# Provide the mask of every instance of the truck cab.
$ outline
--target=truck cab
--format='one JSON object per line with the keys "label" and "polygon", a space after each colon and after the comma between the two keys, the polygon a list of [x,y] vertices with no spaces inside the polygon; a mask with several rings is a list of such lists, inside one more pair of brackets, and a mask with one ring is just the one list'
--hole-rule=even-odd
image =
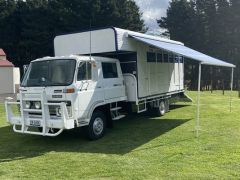
{"label": "truck cab", "polygon": [[[32,61],[28,69],[23,78],[18,96],[18,102],[6,101],[7,120],[12,124],[15,132],[48,136],[55,136],[59,134],[65,129],[71,129],[77,127],[84,127],[84,130],[90,139],[97,139],[103,136],[108,121],[122,117],[118,112],[119,107],[117,105],[118,102],[126,101],[127,99],[123,76],[118,59],[100,57],[82,56],[64,56],[59,57],[46,57]],[[20,107],[20,116],[15,116],[11,105],[16,104]],[[37,127],[35,131],[33,127]]]}

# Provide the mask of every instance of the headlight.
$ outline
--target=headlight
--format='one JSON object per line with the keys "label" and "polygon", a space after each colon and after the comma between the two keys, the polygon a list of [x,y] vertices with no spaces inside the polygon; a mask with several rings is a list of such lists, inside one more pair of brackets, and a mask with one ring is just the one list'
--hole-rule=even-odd
{"label": "headlight", "polygon": [[35,109],[41,109],[41,102],[38,101],[34,103]]}
{"label": "headlight", "polygon": [[30,109],[31,105],[31,102],[30,101],[26,101],[25,103],[25,107],[28,109]]}

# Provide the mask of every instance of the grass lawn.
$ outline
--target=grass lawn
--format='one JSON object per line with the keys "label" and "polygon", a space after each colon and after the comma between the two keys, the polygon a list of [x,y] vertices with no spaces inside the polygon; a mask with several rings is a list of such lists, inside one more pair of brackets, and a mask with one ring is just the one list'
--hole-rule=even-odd
{"label": "grass lawn", "polygon": [[[26,135],[14,133],[11,128],[5,121],[5,115],[3,103],[0,106],[0,179],[23,179],[27,178],[32,179],[111,179],[158,179],[163,178],[194,179],[198,178],[207,179],[227,179],[240,178],[240,99],[237,98],[237,93],[234,93],[232,114],[229,111],[229,97],[227,92],[224,97],[220,91],[212,94],[208,92],[201,93],[201,129],[200,136],[197,140],[194,135],[194,129],[196,114],[196,103],[186,104],[184,106],[176,105],[163,117],[154,118],[146,115],[132,115],[122,120],[115,122],[114,128],[109,130],[104,138],[97,141],[87,141],[80,135],[79,130],[67,131],[55,138]],[[196,92],[187,92],[195,101],[196,97]]]}

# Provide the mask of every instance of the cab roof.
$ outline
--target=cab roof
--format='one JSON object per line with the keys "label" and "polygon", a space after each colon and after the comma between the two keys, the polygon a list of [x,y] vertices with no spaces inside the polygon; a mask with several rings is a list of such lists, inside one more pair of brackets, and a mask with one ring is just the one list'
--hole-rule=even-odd
{"label": "cab roof", "polygon": [[117,61],[117,59],[104,57],[96,56],[90,56],[92,57],[88,56],[84,55],[85,56],[81,55],[72,55],[68,56],[62,56],[50,57],[50,56],[37,59],[32,61],[32,62],[45,61],[54,60],[58,60],[71,59],[79,61],[95,61],[110,62]]}

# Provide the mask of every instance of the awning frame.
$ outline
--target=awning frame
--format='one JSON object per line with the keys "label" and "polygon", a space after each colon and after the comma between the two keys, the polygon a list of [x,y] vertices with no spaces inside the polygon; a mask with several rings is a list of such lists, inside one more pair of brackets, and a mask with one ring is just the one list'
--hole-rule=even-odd
{"label": "awning frame", "polygon": [[[197,101],[196,119],[195,128],[196,135],[197,139],[199,137],[200,125],[200,103],[201,97],[200,93],[201,89],[201,81],[202,69],[202,65],[212,65],[217,66],[230,67],[232,72],[231,73],[231,89],[229,101],[230,101],[230,113],[232,110],[232,101],[233,81],[234,69],[236,66],[232,64],[222,61],[204,54],[189,48],[183,45],[178,43],[164,42],[154,39],[147,38],[139,36],[132,34],[128,34],[129,37],[134,38],[134,39],[143,43],[148,44],[160,49],[191,59],[199,62],[198,86]],[[195,53],[195,56],[188,55],[190,54],[191,52]],[[175,49],[172,47],[176,47],[176,52],[172,49]],[[156,42],[159,42],[159,46],[157,46]],[[165,48],[163,44],[167,44]],[[185,53],[183,53],[185,48],[186,51]],[[206,59],[208,59],[209,58],[208,62]],[[188,50],[188,54],[187,53],[186,53]],[[166,47],[168,47],[170,48],[166,48]]]}
{"label": "awning frame", "polygon": [[[197,101],[196,119],[196,123],[195,130],[197,139],[199,136],[199,131],[201,130],[200,127],[200,101],[201,95],[200,97],[201,87],[201,78],[202,64],[200,61],[199,66],[198,82],[198,86]],[[231,71],[231,80],[230,89],[231,87],[230,93],[229,104],[230,112],[232,112],[232,100],[233,84],[234,73],[234,69],[232,66]]]}
{"label": "awning frame", "polygon": [[195,61],[201,62],[201,64],[218,66],[229,67],[237,67],[234,65],[207,55],[192,49],[187,47],[182,44],[177,43],[165,42],[156,39],[148,38],[132,34],[128,34],[128,37],[132,38],[138,41],[164,50],[170,52],[174,53],[187,58],[191,59]]}

